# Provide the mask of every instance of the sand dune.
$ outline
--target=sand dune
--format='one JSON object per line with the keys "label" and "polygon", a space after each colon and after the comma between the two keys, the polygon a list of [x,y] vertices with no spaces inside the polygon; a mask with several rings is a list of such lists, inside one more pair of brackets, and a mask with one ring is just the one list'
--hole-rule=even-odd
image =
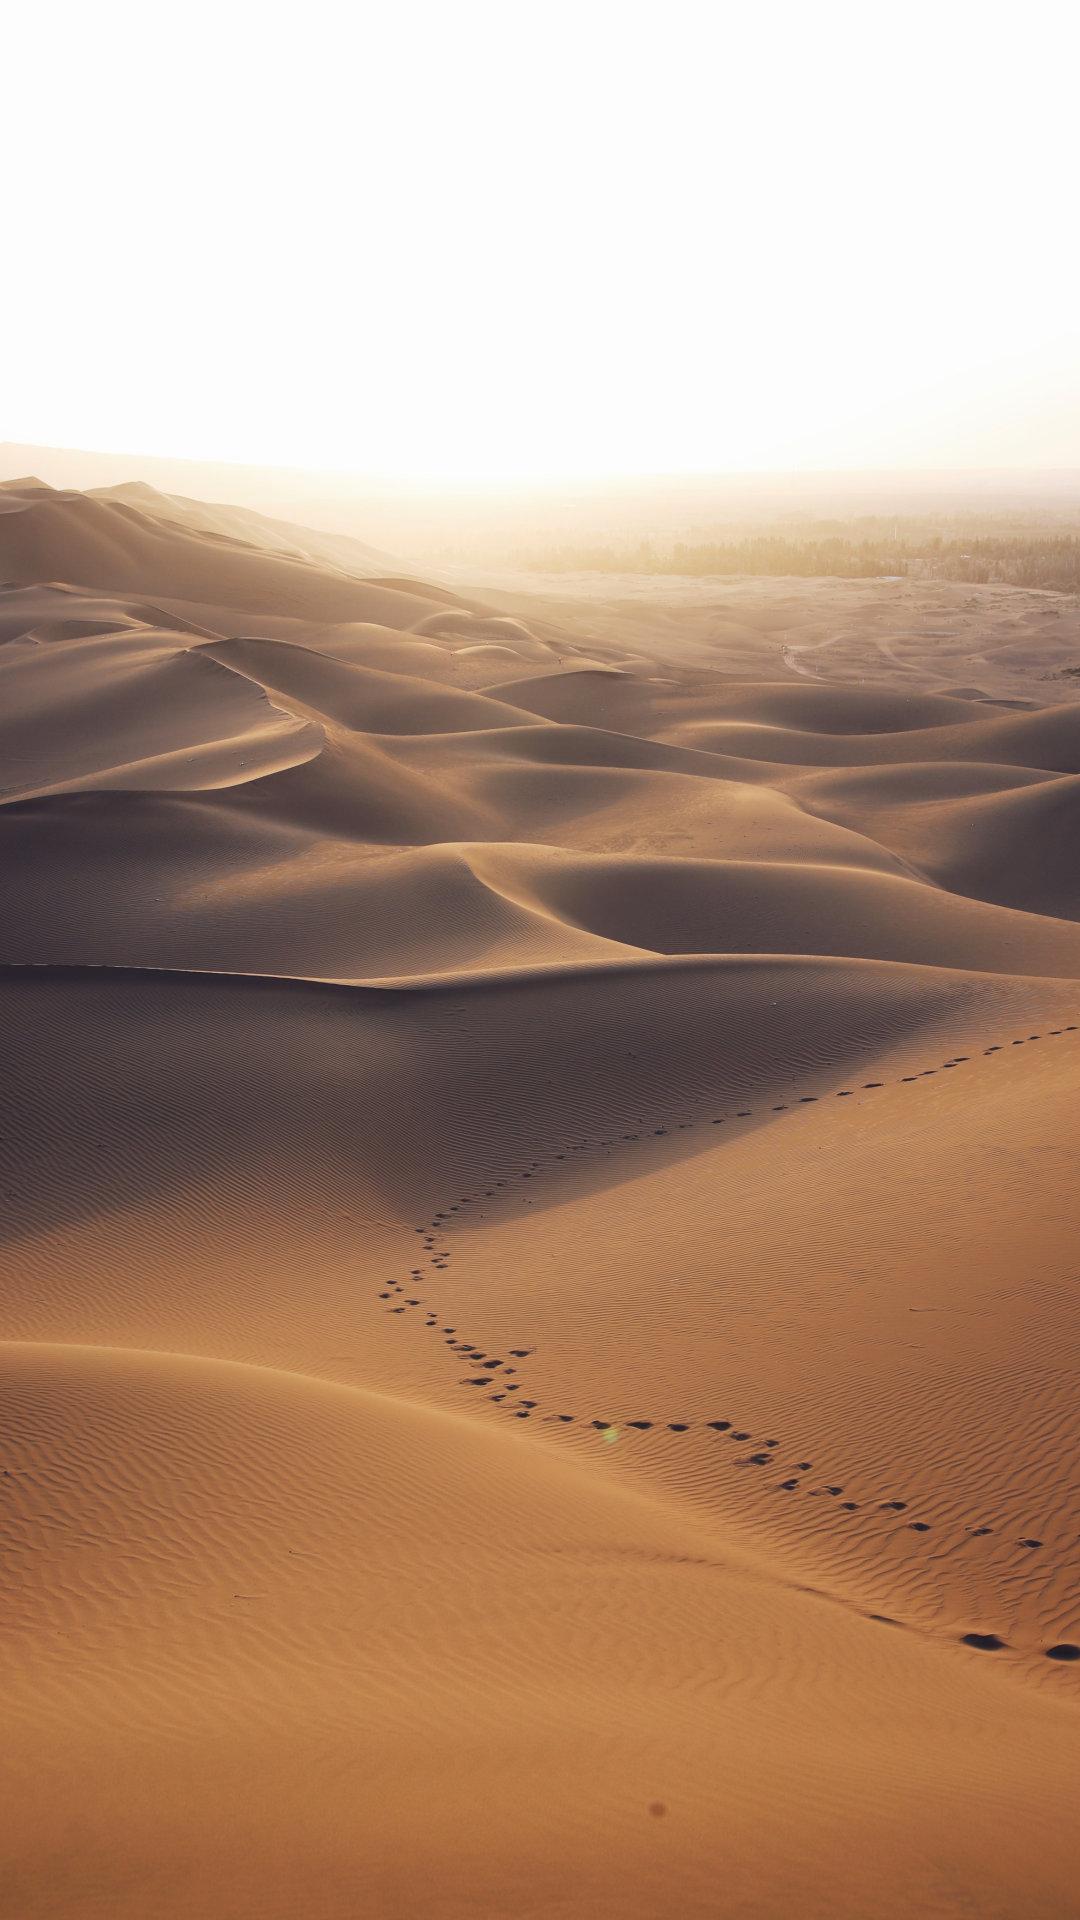
{"label": "sand dune", "polygon": [[[663,606],[423,583],[333,537],[133,487],[93,500],[23,482],[0,495],[0,793],[3,1279],[0,1337],[6,1811],[0,1905],[13,1916],[569,1916],[1064,1917],[1075,1909],[1074,1789],[1080,1721],[1074,1115],[1080,1060],[1080,939],[1074,842],[1080,706],[1042,706],[1036,659],[1023,708],[986,697],[987,640],[968,608],[947,631],[941,661],[858,642],[849,621],[872,601],[836,586],[836,640],[820,582]],[[1030,596],[998,600],[994,615],[1011,700]]]}
{"label": "sand dune", "polygon": [[351,730],[379,734],[461,733],[518,724],[528,726],[530,718],[503,702],[453,687],[419,685],[416,679],[401,673],[386,673],[355,661],[340,665],[312,650],[256,638],[230,640],[206,650],[219,662],[250,677],[255,684],[276,690],[301,707]]}
{"label": "sand dune", "polygon": [[888,778],[855,776],[854,792],[844,779],[807,782],[798,789],[807,802],[841,824],[854,798],[853,814],[879,838],[944,887],[1037,914],[1076,918],[1080,912],[1080,877],[1075,852],[1080,821],[1080,782],[1076,775],[1051,775],[1032,769],[946,767],[890,769]]}
{"label": "sand dune", "polygon": [[203,501],[159,490],[140,481],[88,490],[89,497],[124,504],[163,522],[233,540],[242,539],[254,545],[366,575],[387,569],[392,563],[390,555],[363,542],[274,519],[250,510]]}
{"label": "sand dune", "polygon": [[54,579],[121,592],[153,591],[167,598],[201,598],[223,608],[234,621],[238,610],[265,610],[298,618],[359,620],[372,618],[393,626],[409,626],[434,608],[424,596],[374,585],[223,535],[216,538],[160,522],[122,503],[97,501],[85,494],[35,493],[9,497],[8,510],[0,514],[0,574],[15,583]]}

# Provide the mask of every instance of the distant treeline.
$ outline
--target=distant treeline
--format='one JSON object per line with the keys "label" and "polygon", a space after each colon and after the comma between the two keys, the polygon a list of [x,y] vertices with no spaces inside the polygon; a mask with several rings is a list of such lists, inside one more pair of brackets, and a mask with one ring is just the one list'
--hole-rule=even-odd
{"label": "distant treeline", "polygon": [[1080,591],[1080,536],[1075,534],[954,537],[939,535],[876,537],[790,533],[751,533],[717,541],[680,541],[666,547],[643,541],[622,547],[561,545],[545,551],[518,555],[518,564],[533,572],[626,572],[692,576],[725,575],[779,575],[809,577],[875,578],[903,576],[980,583],[996,582],[1061,591]]}

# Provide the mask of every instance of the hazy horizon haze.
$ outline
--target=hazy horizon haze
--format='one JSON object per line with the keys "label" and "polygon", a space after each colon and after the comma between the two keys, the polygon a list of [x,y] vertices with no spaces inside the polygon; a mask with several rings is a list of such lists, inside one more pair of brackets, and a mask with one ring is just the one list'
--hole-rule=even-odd
{"label": "hazy horizon haze", "polygon": [[389,12],[307,9],[303,37],[284,8],[188,6],[167,38],[148,34],[144,14],[123,0],[88,13],[69,6],[9,23],[12,141],[32,160],[8,209],[9,257],[33,260],[33,274],[0,322],[10,383],[3,426],[14,441],[454,483],[676,473],[1075,466],[1080,446],[1080,360],[1075,317],[1080,278],[1072,245],[1074,16],[1036,0],[1020,37],[1008,6],[909,7],[903,17],[834,0],[810,14],[793,6],[624,8],[400,6]]}

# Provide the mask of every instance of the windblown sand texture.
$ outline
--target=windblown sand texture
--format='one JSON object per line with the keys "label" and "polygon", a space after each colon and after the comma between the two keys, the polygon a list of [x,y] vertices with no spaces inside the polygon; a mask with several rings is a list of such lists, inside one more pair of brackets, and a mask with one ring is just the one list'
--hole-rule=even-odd
{"label": "windblown sand texture", "polygon": [[360,567],[345,543],[137,489],[92,498],[27,484],[0,491],[4,1080],[0,1458],[4,1799],[0,1910],[12,1920],[354,1920],[355,1916],[900,1920],[922,1915],[1044,1920],[1076,1915],[1080,1698],[1076,1375],[1080,1038],[1080,731],[1052,596],[747,582],[686,605],[459,591]]}

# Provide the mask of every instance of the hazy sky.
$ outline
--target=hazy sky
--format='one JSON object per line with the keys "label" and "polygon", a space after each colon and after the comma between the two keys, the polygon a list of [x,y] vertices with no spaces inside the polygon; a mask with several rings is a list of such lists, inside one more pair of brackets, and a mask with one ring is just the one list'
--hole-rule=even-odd
{"label": "hazy sky", "polygon": [[12,440],[400,474],[480,476],[835,467],[1080,465],[1076,107],[1080,20],[1076,5],[800,0],[795,4],[609,0],[345,4],[53,2],[6,13],[1,435]]}

